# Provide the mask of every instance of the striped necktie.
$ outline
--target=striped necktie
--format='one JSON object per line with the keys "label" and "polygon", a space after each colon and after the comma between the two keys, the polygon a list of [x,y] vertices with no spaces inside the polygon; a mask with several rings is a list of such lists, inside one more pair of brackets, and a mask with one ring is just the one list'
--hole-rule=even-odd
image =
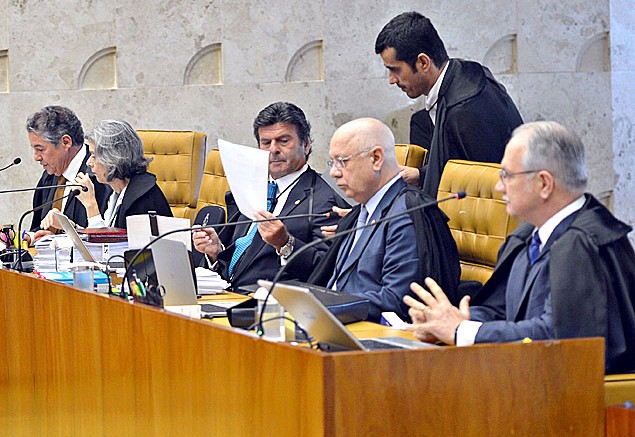
{"label": "striped necktie", "polygon": [[[253,224],[248,233],[244,236],[236,239],[234,252],[231,259],[228,270],[230,278],[235,266],[246,250],[249,247],[253,240],[257,229],[257,224]],[[267,198],[267,210],[271,211],[277,191],[277,184],[274,182],[269,182]]]}

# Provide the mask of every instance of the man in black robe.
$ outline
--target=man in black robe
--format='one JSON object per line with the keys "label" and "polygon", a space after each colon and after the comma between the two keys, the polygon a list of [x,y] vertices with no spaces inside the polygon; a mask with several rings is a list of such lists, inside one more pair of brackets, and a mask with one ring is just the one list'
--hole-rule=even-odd
{"label": "man in black robe", "polygon": [[408,12],[395,17],[382,29],[375,42],[375,50],[381,57],[389,73],[389,83],[397,85],[412,99],[425,95],[425,108],[411,116],[410,142],[429,149],[427,164],[419,169],[402,167],[402,176],[410,185],[421,186],[427,194],[436,197],[439,182],[446,162],[450,159],[462,159],[486,162],[500,162],[507,142],[513,129],[522,123],[522,119],[515,105],[503,86],[498,83],[487,68],[475,62],[449,58],[442,41],[429,19],[415,12]]}
{"label": "man in black robe", "polygon": [[501,249],[496,267],[491,278],[475,296],[471,303],[469,297],[464,298],[457,307],[452,306],[439,286],[428,278],[425,282],[429,292],[414,283],[411,288],[424,300],[424,305],[413,299],[405,299],[411,307],[409,313],[415,323],[410,328],[418,338],[428,341],[441,341],[459,346],[485,342],[519,341],[525,338],[538,339],[589,337],[605,337],[606,369],[608,373],[635,371],[635,254],[627,236],[632,228],[618,220],[591,195],[584,193],[587,180],[583,145],[579,138],[555,122],[534,122],[517,128],[507,146],[502,163],[501,180],[495,189],[504,193],[508,214],[526,222],[510,235]]}

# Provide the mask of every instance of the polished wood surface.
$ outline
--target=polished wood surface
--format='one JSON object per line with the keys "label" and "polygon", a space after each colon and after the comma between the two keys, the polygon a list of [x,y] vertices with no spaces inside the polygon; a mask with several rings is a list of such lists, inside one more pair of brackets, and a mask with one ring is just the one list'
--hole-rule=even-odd
{"label": "polished wood surface", "polygon": [[632,407],[628,408],[622,405],[607,406],[606,415],[606,437],[628,437],[635,436],[635,409]]}
{"label": "polished wood surface", "polygon": [[[411,435],[478,436],[488,435],[597,436],[604,434],[603,383],[603,343],[601,339],[570,340],[409,351],[351,352],[328,354],[285,344],[271,343],[249,334],[137,304],[6,271],[0,271],[0,384],[0,435],[23,436],[41,435],[64,436],[260,435],[293,436]],[[377,327],[361,324],[358,329],[370,332]]]}

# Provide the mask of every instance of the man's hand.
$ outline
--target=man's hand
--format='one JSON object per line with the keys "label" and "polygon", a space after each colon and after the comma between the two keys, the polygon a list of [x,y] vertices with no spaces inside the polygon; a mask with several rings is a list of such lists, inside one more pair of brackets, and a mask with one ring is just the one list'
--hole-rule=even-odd
{"label": "man's hand", "polygon": [[42,230],[47,230],[51,228],[62,229],[61,225],[54,214],[56,212],[61,213],[59,209],[53,207],[46,215],[39,225]]}
{"label": "man's hand", "polygon": [[[264,222],[258,223],[258,231],[264,241],[279,251],[289,240],[289,234],[284,224],[279,220],[273,220]],[[253,217],[257,220],[259,220],[276,217],[273,214],[267,211],[256,211]]]}
{"label": "man's hand", "polygon": [[421,188],[420,180],[420,176],[419,169],[417,168],[405,166],[400,166],[400,175],[404,180],[408,184],[417,188]]}
{"label": "man's hand", "polygon": [[[333,224],[335,225],[321,226],[322,236],[327,237],[331,236],[335,234],[337,228],[337,224]],[[337,213],[341,217],[345,216],[352,210],[349,208],[340,208],[336,206],[332,206],[332,211]]]}
{"label": "man's hand", "polygon": [[213,228],[208,228],[204,229],[199,229],[194,231],[192,235],[194,245],[197,251],[208,255],[212,261],[216,261],[218,254],[222,249],[222,244],[216,232]]}
{"label": "man's hand", "polygon": [[[48,230],[42,230],[42,229],[35,232],[33,240],[36,241],[48,235],[53,235],[53,232]],[[29,240],[29,245],[31,245],[31,243]]]}
{"label": "man's hand", "polygon": [[420,297],[423,303],[409,296],[404,296],[404,301],[410,308],[409,313],[414,323],[405,329],[412,332],[418,339],[429,342],[433,338],[453,346],[455,333],[458,326],[463,320],[469,320],[469,296],[465,296],[461,301],[458,308],[453,306],[437,283],[431,278],[425,278],[425,284],[430,291],[425,290],[422,286],[416,283],[411,283],[410,287],[412,291]]}

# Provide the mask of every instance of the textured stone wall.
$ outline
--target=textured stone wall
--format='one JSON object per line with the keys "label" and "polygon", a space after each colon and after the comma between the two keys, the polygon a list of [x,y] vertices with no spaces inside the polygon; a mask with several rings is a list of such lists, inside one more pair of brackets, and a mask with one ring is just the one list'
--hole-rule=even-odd
{"label": "textured stone wall", "polygon": [[[431,17],[452,56],[472,59],[486,64],[509,89],[525,120],[554,119],[580,132],[587,147],[591,180],[590,191],[600,194],[614,189],[618,177],[617,205],[632,192],[631,170],[613,159],[632,150],[633,90],[633,24],[629,1],[473,0],[366,1],[196,0],[7,0],[0,3],[0,165],[21,155],[24,164],[0,174],[0,189],[34,186],[42,170],[33,162],[24,127],[27,116],[47,104],[62,104],[75,110],[88,130],[101,118],[123,118],[139,129],[195,129],[209,134],[208,146],[214,146],[217,138],[254,145],[251,122],[261,108],[276,100],[290,100],[304,109],[313,126],[315,145],[311,164],[324,171],[329,138],[336,127],[353,118],[370,115],[388,121],[400,142],[408,139],[408,116],[421,105],[387,83],[386,71],[374,50],[374,39],[383,25],[397,13],[415,9]],[[30,194],[3,195],[0,223],[17,222],[20,212],[29,209]],[[635,222],[635,209],[620,206],[618,210],[627,221]]]}

